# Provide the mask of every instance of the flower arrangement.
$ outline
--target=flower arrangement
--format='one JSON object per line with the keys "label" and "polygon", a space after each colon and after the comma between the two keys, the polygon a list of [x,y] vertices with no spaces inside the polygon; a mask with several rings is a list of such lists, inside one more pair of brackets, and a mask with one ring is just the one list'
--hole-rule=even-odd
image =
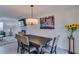
{"label": "flower arrangement", "polygon": [[79,28],[79,24],[65,24],[65,26],[68,30],[69,31],[73,32],[77,30],[75,29],[78,29]]}

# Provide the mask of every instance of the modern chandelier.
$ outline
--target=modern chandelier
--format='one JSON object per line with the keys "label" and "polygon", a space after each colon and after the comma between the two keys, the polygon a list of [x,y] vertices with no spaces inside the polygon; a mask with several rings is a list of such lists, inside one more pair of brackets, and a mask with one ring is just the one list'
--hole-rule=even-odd
{"label": "modern chandelier", "polygon": [[29,25],[33,25],[38,24],[38,19],[33,18],[33,7],[35,6],[31,5],[30,4],[31,10],[31,18],[26,19],[26,24]]}

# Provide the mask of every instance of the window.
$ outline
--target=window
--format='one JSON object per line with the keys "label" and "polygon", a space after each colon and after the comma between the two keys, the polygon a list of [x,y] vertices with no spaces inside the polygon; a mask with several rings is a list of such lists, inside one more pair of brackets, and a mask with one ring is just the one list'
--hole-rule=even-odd
{"label": "window", "polygon": [[0,31],[3,31],[3,22],[0,22]]}

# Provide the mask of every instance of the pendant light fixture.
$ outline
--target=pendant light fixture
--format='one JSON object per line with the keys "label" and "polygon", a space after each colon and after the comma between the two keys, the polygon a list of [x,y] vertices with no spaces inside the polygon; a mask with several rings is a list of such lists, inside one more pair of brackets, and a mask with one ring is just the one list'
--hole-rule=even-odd
{"label": "pendant light fixture", "polygon": [[26,24],[29,25],[33,25],[38,24],[38,19],[33,18],[33,9],[34,5],[30,5],[31,9],[31,18],[26,19]]}

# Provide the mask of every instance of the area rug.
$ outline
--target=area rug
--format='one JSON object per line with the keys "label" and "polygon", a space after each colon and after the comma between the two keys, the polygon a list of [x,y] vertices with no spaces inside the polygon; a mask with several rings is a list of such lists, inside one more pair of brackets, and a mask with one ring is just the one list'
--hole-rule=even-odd
{"label": "area rug", "polygon": [[0,41],[0,46],[6,45],[9,44],[16,42],[16,39],[12,36],[10,37],[9,35],[8,37],[4,37],[3,40]]}

